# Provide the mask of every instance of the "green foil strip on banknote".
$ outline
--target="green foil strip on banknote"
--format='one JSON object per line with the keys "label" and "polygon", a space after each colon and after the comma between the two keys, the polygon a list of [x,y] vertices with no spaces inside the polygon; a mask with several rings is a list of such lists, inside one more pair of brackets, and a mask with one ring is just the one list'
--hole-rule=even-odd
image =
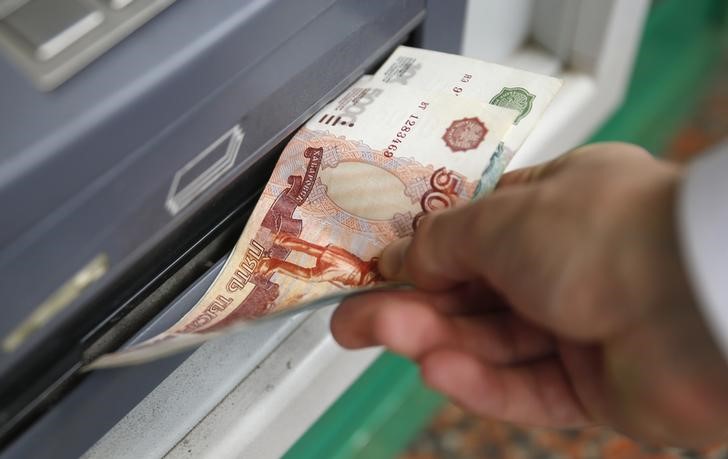
{"label": "green foil strip on banknote", "polygon": [[147,341],[98,358],[87,369],[135,364],[158,358],[240,328],[251,321],[335,303],[349,294],[373,288],[391,288],[377,272],[377,258],[388,243],[414,233],[421,218],[432,211],[447,208],[490,191],[561,85],[557,79],[457,56],[400,46],[373,76],[363,77],[310,119],[287,144],[238,242],[214,282],[194,307],[172,327]]}

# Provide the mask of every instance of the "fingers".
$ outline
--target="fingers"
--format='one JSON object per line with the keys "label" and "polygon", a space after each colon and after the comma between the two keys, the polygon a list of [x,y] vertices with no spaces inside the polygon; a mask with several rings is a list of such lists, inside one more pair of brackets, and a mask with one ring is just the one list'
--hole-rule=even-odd
{"label": "fingers", "polygon": [[[584,304],[595,290],[591,284],[595,276],[584,274],[587,268],[595,266],[594,258],[601,262],[603,241],[599,239],[608,211],[599,219],[583,217],[592,214],[588,195],[574,197],[574,189],[588,189],[596,178],[603,176],[604,163],[611,161],[611,145],[585,146],[547,163],[507,174],[498,190],[480,200],[459,208],[433,213],[424,218],[412,238],[399,240],[385,248],[379,262],[380,271],[384,277],[410,283],[421,290],[444,291],[474,280],[484,281],[507,300],[510,305],[530,319],[572,337],[584,338],[584,329],[589,337],[594,334],[595,323],[585,325],[582,315],[600,316],[590,312]],[[610,150],[610,154],[583,154],[602,149]],[[643,158],[632,153],[624,153],[631,157]],[[573,311],[564,315],[564,308]]]}
{"label": "fingers", "polygon": [[[385,334],[389,334],[388,330],[396,330],[401,327],[401,321],[407,320],[406,313],[412,311],[416,317],[424,305],[427,310],[423,314],[429,316],[419,321],[425,326],[430,314],[429,308],[453,309],[457,307],[448,295],[434,295],[430,296],[421,292],[375,292],[364,295],[360,295],[348,298],[335,310],[331,320],[331,330],[334,337],[344,348],[359,348],[385,344],[378,337]],[[386,309],[396,310],[395,314],[381,313]],[[390,317],[394,319],[395,324],[390,325],[388,321]],[[382,327],[388,331],[383,332]]]}
{"label": "fingers", "polygon": [[499,308],[479,315],[459,315],[453,304],[459,300],[443,294],[429,294],[422,292],[377,292],[346,300],[336,311],[332,320],[332,331],[338,342],[346,347],[353,348],[383,344],[395,352],[419,361],[425,382],[478,415],[497,418],[512,422],[557,427],[585,425],[587,419],[558,360],[552,357],[555,346],[550,336]]}
{"label": "fingers", "polygon": [[570,384],[558,360],[552,358],[516,367],[492,366],[465,352],[449,350],[438,350],[424,356],[421,361],[421,370],[424,381],[433,388],[443,393],[468,410],[478,415],[516,423],[552,427],[571,427],[587,425],[589,421],[574,394]]}
{"label": "fingers", "polygon": [[454,348],[469,352],[490,363],[509,364],[541,357],[553,353],[555,346],[551,336],[534,326],[523,321],[507,311],[499,310],[473,315],[452,314],[453,308],[450,303],[461,300],[442,295],[431,295],[415,292],[380,292],[346,300],[337,310],[332,319],[331,326],[334,336],[341,345],[348,348],[358,348],[377,345],[383,345],[395,352],[415,360],[432,351],[443,348]]}

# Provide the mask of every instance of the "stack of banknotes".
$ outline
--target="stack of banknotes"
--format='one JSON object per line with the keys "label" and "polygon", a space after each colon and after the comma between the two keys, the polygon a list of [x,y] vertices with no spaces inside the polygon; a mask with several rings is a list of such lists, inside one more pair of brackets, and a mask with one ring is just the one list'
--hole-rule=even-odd
{"label": "stack of banknotes", "polygon": [[374,75],[364,76],[310,119],[287,144],[236,245],[215,281],[192,309],[173,326],[150,340],[95,359],[88,368],[101,368],[145,362],[200,343],[208,339],[236,329],[253,320],[330,304],[362,289],[390,287],[377,271],[377,261],[382,249],[392,241],[414,233],[420,220],[427,213],[473,199],[491,190],[562,84],[558,79],[459,56],[401,46],[396,50]]}

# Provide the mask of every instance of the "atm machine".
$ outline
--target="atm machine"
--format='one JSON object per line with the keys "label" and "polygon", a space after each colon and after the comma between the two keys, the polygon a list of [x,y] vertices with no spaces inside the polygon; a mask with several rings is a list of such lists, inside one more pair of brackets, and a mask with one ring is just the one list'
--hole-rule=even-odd
{"label": "atm machine", "polygon": [[562,77],[565,86],[510,167],[542,162],[582,142],[610,113],[622,98],[648,5],[645,0],[167,0],[0,0],[0,431],[0,458],[130,457],[280,457],[381,352],[377,349],[352,352],[339,349],[328,333],[329,309],[263,323],[245,332],[212,341],[197,349],[139,366],[83,373],[80,367],[98,355],[150,337],[182,317],[212,281],[235,242],[283,145],[305,120],[363,74],[371,72],[399,43],[452,52]]}

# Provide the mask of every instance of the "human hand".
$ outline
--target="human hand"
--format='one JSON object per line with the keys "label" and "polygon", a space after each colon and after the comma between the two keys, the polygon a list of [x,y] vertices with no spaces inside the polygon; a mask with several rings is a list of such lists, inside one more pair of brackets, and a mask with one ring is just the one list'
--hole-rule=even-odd
{"label": "human hand", "polygon": [[348,348],[383,345],[418,362],[425,382],[476,414],[517,423],[554,427],[605,424],[642,440],[681,446],[699,446],[726,438],[728,422],[728,366],[702,321],[681,262],[673,212],[681,171],[678,166],[656,160],[637,147],[611,143],[581,147],[550,163],[506,174],[493,194],[473,203],[426,217],[413,238],[396,241],[384,251],[378,267],[386,278],[413,283],[417,291],[377,292],[350,298],[337,309],[332,320],[332,332],[339,343]]}

